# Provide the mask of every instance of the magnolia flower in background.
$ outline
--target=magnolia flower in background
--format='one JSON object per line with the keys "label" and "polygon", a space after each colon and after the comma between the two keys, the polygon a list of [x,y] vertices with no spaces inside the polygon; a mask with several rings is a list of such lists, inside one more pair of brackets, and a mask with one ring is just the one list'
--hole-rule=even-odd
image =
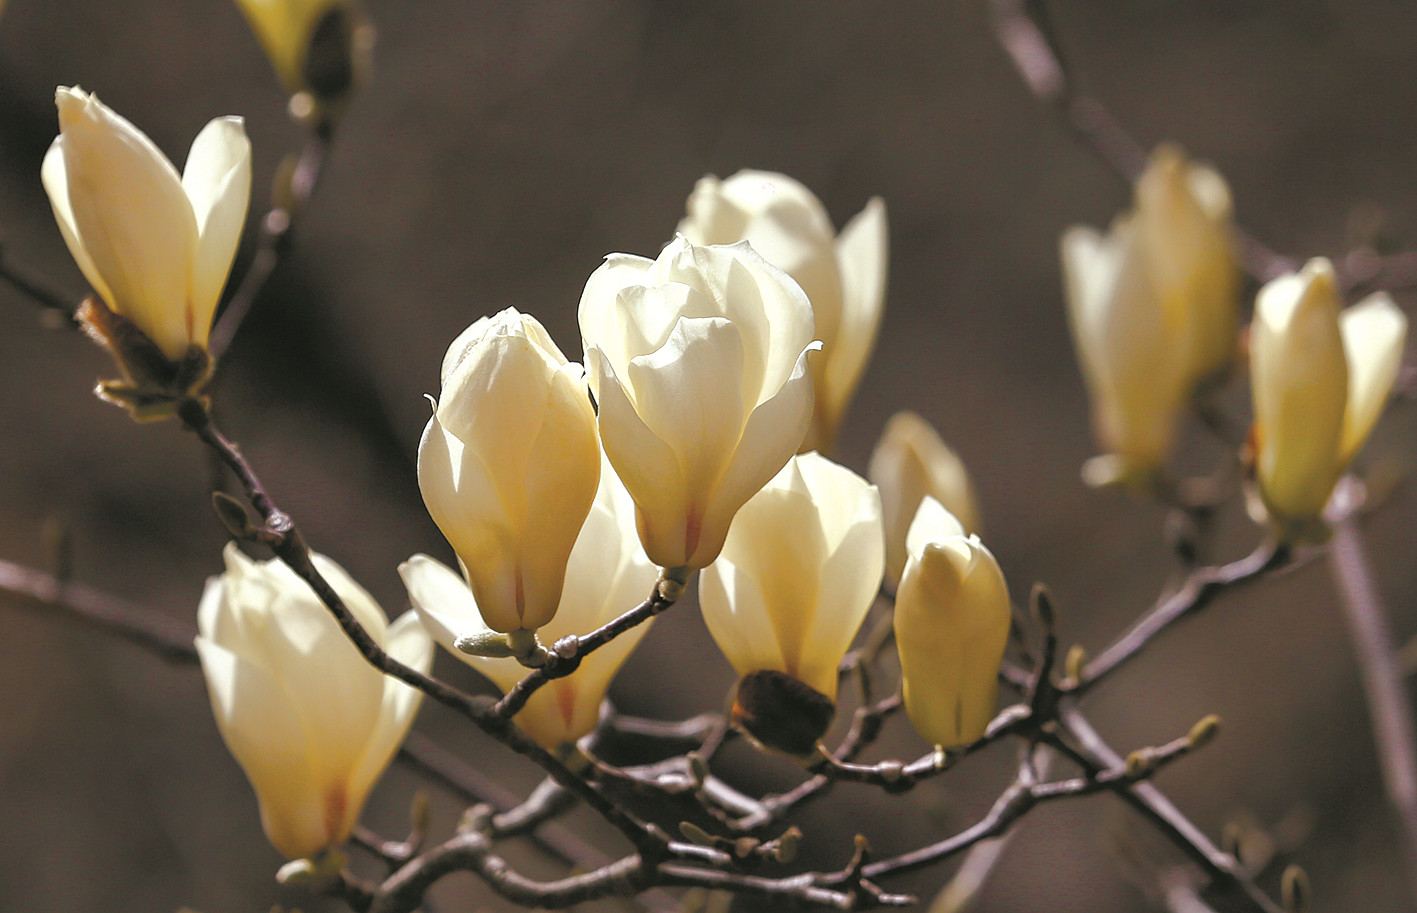
{"label": "magnolia flower in background", "polygon": [[456,552],[487,625],[500,633],[541,627],[552,619],[560,602],[567,561],[597,491],[601,461],[595,420],[580,364],[569,363],[536,319],[510,308],[472,324],[449,347],[442,366],[442,391],[418,449],[418,480],[428,511]]}
{"label": "magnolia flower in background", "polygon": [[687,215],[677,230],[693,244],[729,244],[747,240],[766,260],[791,275],[812,302],[817,338],[823,342],[822,354],[813,360],[812,371],[816,387],[815,416],[799,452],[829,449],[875,343],[883,308],[887,275],[888,241],[884,202],[875,197],[837,235],[822,204],[810,190],[787,175],[746,169],[723,181],[709,174],[698,181],[687,203]]}
{"label": "magnolia flower in background", "polygon": [[914,727],[928,743],[946,747],[966,745],[982,736],[996,709],[999,671],[1011,623],[1010,602],[1004,576],[991,552],[934,498],[925,497],[908,532],[908,561],[896,594],[894,625],[902,672],[904,704]]}
{"label": "magnolia flower in background", "polygon": [[[307,584],[279,561],[255,562],[243,555],[233,542],[224,550],[226,572],[209,580],[199,608],[197,646],[218,728],[257,793],[264,830],[275,848],[291,859],[308,857],[347,840],[370,791],[406,735],[421,700],[420,692],[369,666]],[[316,567],[375,641],[402,663],[426,672],[432,663],[433,643],[411,611],[390,626],[378,605],[340,566],[320,555],[312,556]]]}
{"label": "magnolia flower in background", "polygon": [[110,312],[129,321],[174,362],[184,358],[192,346],[205,349],[213,317],[240,240],[249,199],[251,149],[240,117],[221,117],[210,122],[193,141],[183,174],[135,127],[82,89],[61,87],[56,92],[60,129],[43,162],[42,178],[62,234],[73,257]]}
{"label": "magnolia flower in background", "polygon": [[[699,588],[701,609],[710,633],[741,677],[778,672],[807,686],[821,699],[804,708],[783,708],[789,724],[775,717],[763,718],[772,710],[746,702],[741,686],[736,713],[748,716],[738,721],[763,742],[799,755],[810,752],[829,724],[837,691],[838,667],[879,590],[884,564],[881,504],[876,488],[853,472],[815,453],[794,456],[783,469],[743,506],[729,531],[722,555],[700,573]],[[803,726],[812,704],[824,708],[819,726]],[[791,693],[770,695],[770,699],[788,697]]]}
{"label": "magnolia flower in background", "polygon": [[[633,502],[610,466],[603,464],[595,502],[570,554],[559,611],[540,633],[549,644],[564,636],[585,634],[609,622],[638,604],[654,585],[659,572],[644,554],[635,529]],[[514,720],[545,748],[552,749],[588,734],[599,721],[600,706],[615,674],[651,625],[646,621],[586,656],[572,675],[551,680],[531,696]],[[454,649],[459,638],[491,633],[480,616],[475,596],[456,572],[426,555],[416,555],[399,567],[414,607],[437,642],[487,677],[505,693],[528,673],[516,659],[476,656]]]}
{"label": "magnolia flower in background", "polygon": [[1071,228],[1062,237],[1061,252],[1071,329],[1091,398],[1096,438],[1107,454],[1090,462],[1083,474],[1093,485],[1117,481],[1138,488],[1151,481],[1172,453],[1179,418],[1198,382],[1229,364],[1235,352],[1239,278],[1230,240],[1230,197],[1223,179],[1212,169],[1188,162],[1177,148],[1160,146],[1138,183],[1134,211],[1117,218],[1106,236],[1084,225]]}
{"label": "magnolia flower in background", "polygon": [[1406,335],[1407,319],[1386,293],[1376,293],[1343,311],[1331,263],[1321,258],[1309,261],[1301,271],[1270,281],[1258,294],[1250,340],[1251,371],[1255,418],[1252,438],[1259,495],[1270,518],[1288,535],[1305,537],[1322,534],[1315,528],[1337,481],[1374,427],[1398,374]]}
{"label": "magnolia flower in background", "polygon": [[237,5],[246,17],[288,92],[310,91],[317,98],[328,101],[341,99],[363,75],[372,38],[353,0],[237,0]]}
{"label": "magnolia flower in background", "polygon": [[966,531],[978,531],[979,521],[974,493],[964,463],[943,441],[933,427],[916,413],[903,411],[895,414],[887,423],[869,461],[867,476],[879,489],[882,503],[886,545],[886,583],[892,587],[898,583],[907,560],[906,541],[908,531],[922,500],[927,496],[935,498],[962,523]]}
{"label": "magnolia flower in background", "polygon": [[735,512],[795,454],[812,417],[813,393],[807,354],[815,348],[811,307],[798,285],[744,243],[723,247],[693,245],[680,236],[654,260],[614,253],[589,277],[578,311],[591,387],[599,404],[598,422],[606,454],[635,501],[638,528],[648,556],[660,567],[681,572],[708,565],[719,553]]}

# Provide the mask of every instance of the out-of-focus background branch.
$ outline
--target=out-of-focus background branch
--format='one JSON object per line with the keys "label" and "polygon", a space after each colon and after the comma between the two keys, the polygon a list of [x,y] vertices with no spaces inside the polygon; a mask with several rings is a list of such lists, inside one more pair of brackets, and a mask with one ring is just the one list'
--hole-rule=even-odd
{"label": "out-of-focus background branch", "polygon": [[[584,280],[608,251],[653,254],[672,232],[695,178],[753,167],[785,171],[817,191],[839,225],[877,193],[888,201],[892,239],[890,290],[879,350],[844,428],[838,456],[859,471],[887,415],[901,407],[922,412],[961,453],[977,481],[989,541],[1021,601],[1034,579],[1051,585],[1064,639],[1099,648],[1152,599],[1170,569],[1160,510],[1084,489],[1077,468],[1091,453],[1084,393],[1068,343],[1056,262],[1057,233],[1072,222],[1104,223],[1126,204],[1125,190],[1030,95],[993,39],[984,3],[478,3],[375,2],[368,9],[379,29],[374,79],[353,101],[287,255],[219,368],[216,411],[316,546],[337,558],[395,613],[406,603],[394,566],[417,550],[450,557],[420,503],[411,462],[444,347],[471,320],[509,305],[538,315],[569,354],[579,351],[574,314]],[[1050,5],[1078,77],[1147,143],[1173,138],[1227,175],[1244,225],[1283,254],[1340,256],[1361,243],[1417,248],[1414,166],[1417,10],[1378,1],[1198,4],[1154,0]],[[200,678],[130,645],[37,611],[0,612],[0,812],[5,905],[30,911],[319,908],[270,878],[280,860],[261,837],[252,796],[215,734]],[[1158,784],[1215,839],[1229,816],[1314,824],[1293,857],[1309,871],[1322,910],[1399,909],[1405,898],[1356,672],[1324,562],[1219,601],[1089,696],[1089,714],[1113,745],[1159,744],[1210,711],[1227,721],[1217,744],[1163,773]],[[111,367],[80,335],[45,329],[32,302],[0,283],[0,557],[48,568],[55,525],[68,529],[75,577],[188,622],[226,534],[208,509],[209,465],[175,424],[141,428],[87,392]],[[175,159],[210,116],[243,114],[255,147],[256,184],[243,268],[277,163],[304,140],[255,40],[230,2],[9,0],[0,23],[0,237],[6,253],[77,299],[83,291],[38,185],[39,162],[55,132],[54,85],[80,83],[130,118]],[[1134,911],[1147,894],[1125,878],[1138,848],[1129,811],[1102,796],[1043,807],[1026,820],[980,900],[989,910]],[[839,868],[858,829],[882,856],[938,839],[980,817],[1016,768],[1008,752],[984,753],[900,799],[846,783],[802,811],[804,867]],[[731,676],[688,602],[661,618],[611,694],[625,713],[677,719],[720,706]],[[1397,638],[1413,633],[1412,494],[1404,488],[1366,526]],[[525,793],[540,774],[429,705],[417,728]],[[716,770],[743,785],[786,790],[801,775],[730,744]],[[366,819],[382,833],[402,834],[416,776],[396,767],[377,792]],[[1368,462],[1384,473],[1408,468],[1414,444],[1410,410],[1396,409]],[[1220,557],[1243,555],[1254,535],[1236,509],[1221,515]],[[434,899],[499,907],[468,877],[440,884]],[[875,755],[918,756],[924,746],[895,722]],[[434,833],[450,833],[462,805],[434,788]],[[559,874],[530,849],[513,857],[533,875]],[[889,885],[929,894],[944,870]],[[439,670],[468,687],[481,687],[455,662]],[[586,839],[619,849],[612,834],[590,827]],[[1197,433],[1199,471],[1216,455]]]}

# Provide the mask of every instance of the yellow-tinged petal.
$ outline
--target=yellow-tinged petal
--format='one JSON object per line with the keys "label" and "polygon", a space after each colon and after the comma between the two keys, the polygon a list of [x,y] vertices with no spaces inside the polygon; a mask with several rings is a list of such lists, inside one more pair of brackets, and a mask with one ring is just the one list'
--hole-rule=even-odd
{"label": "yellow-tinged petal", "polygon": [[110,309],[136,323],[174,360],[182,356],[193,338],[194,317],[189,296],[192,271],[197,248],[197,227],[190,202],[172,165],[144,134],[81,89],[60,88],[56,94],[69,201],[77,237],[111,294]]}
{"label": "yellow-tinged petal", "polygon": [[1332,267],[1326,260],[1313,259],[1301,271],[1269,282],[1258,295],[1251,335],[1251,372],[1256,424],[1257,474],[1261,495],[1271,514],[1286,524],[1320,516],[1341,470],[1339,451],[1349,388],[1349,374],[1339,322],[1339,298]]}
{"label": "yellow-tinged petal", "polygon": [[205,347],[214,314],[240,242],[249,201],[251,178],[251,146],[240,117],[215,118],[199,133],[190,150],[182,177],[182,185],[191,203],[198,230],[198,242],[192,277],[193,342]]}
{"label": "yellow-tinged petal", "polygon": [[782,470],[743,506],[731,526],[721,556],[700,575],[700,602],[709,631],[740,675],[763,671],[779,672],[801,681],[830,700],[835,699],[839,664],[877,593],[884,564],[880,503],[875,488],[848,470],[813,452],[793,457]]}
{"label": "yellow-tinged petal", "polygon": [[1339,462],[1345,466],[1364,444],[1382,412],[1399,372],[1406,337],[1407,319],[1388,294],[1378,292],[1342,312],[1339,323],[1349,374],[1348,398],[1339,450]]}
{"label": "yellow-tinged petal", "polygon": [[928,495],[941,503],[970,531],[977,531],[979,524],[977,507],[967,471],[959,457],[948,447],[929,423],[913,412],[904,411],[894,414],[887,423],[870,459],[867,476],[880,489],[886,535],[887,584],[894,587],[903,571],[907,556],[906,543],[907,533],[923,499]]}
{"label": "yellow-tinged petal", "polygon": [[902,670],[904,703],[914,727],[929,743],[949,747],[968,744],[982,736],[997,706],[997,677],[1011,621],[1007,585],[996,561],[976,537],[953,534],[959,526],[934,500],[927,497],[911,530],[911,552],[896,595],[895,629]]}

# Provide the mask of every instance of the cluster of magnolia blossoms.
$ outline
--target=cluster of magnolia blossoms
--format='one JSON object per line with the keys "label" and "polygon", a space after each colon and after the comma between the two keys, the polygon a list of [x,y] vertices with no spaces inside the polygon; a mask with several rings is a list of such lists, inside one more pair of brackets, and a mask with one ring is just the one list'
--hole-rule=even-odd
{"label": "cluster of magnolia blossoms", "polygon": [[[373,600],[337,565],[318,555],[314,563],[376,642],[407,666],[427,670],[436,640],[508,690],[524,675],[542,641],[592,631],[629,609],[653,586],[674,595],[701,568],[700,599],[709,629],[740,676],[734,719],[762,744],[798,755],[811,755],[833,717],[838,666],[886,577],[887,555],[900,555],[898,614],[909,713],[927,739],[950,746],[978,739],[993,709],[1009,601],[994,559],[935,500],[944,501],[974,524],[972,498],[959,461],[918,416],[894,418],[872,461],[873,484],[803,445],[829,443],[862,370],[879,320],[886,258],[884,207],[876,200],[835,239],[817,199],[785,176],[749,171],[725,182],[702,181],[690,201],[686,232],[712,231],[729,243],[700,245],[681,234],[654,259],[614,254],[588,279],[578,312],[588,373],[566,358],[535,319],[510,310],[477,321],[452,343],[441,367],[442,389],[419,448],[419,480],[426,506],[458,556],[461,573],[420,554],[400,567],[415,609],[391,626]],[[207,335],[240,235],[249,194],[250,150],[238,118],[214,120],[195,141],[182,177],[140,131],[79,89],[58,90],[61,130],[42,172],[65,241],[99,297],[85,313],[90,330],[115,355],[129,385],[101,388],[141,417],[163,416],[207,379]],[[368,666],[306,584],[282,564],[253,562],[231,547],[225,574],[210,581],[200,609],[198,646],[218,726],[257,792],[266,834],[286,856],[307,857],[347,840],[366,797],[412,722],[419,693]],[[644,624],[611,641],[532,696],[515,721],[547,748],[561,748],[594,729],[610,679],[646,630]],[[943,676],[929,650],[961,657]],[[768,261],[744,235],[754,235],[783,265]],[[834,328],[823,352],[819,320]]]}
{"label": "cluster of magnolia blossoms", "polygon": [[[1159,147],[1137,185],[1135,211],[1116,219],[1108,236],[1080,226],[1065,232],[1061,247],[1066,296],[1077,350],[1091,397],[1098,441],[1109,454],[1089,462],[1083,473],[1092,482],[1118,481],[1141,488],[1154,482],[1173,450],[1179,419],[1197,384],[1226,370],[1237,353],[1239,285],[1231,238],[1229,193],[1222,178],[1211,169],[1188,162],[1174,146]],[[1259,292],[1249,336],[1250,375],[1254,415],[1249,451],[1254,477],[1253,513],[1285,539],[1318,539],[1326,534],[1322,516],[1336,483],[1372,431],[1396,379],[1406,338],[1406,318],[1386,293],[1377,293],[1344,311],[1331,264],[1320,258],[1265,285]]]}

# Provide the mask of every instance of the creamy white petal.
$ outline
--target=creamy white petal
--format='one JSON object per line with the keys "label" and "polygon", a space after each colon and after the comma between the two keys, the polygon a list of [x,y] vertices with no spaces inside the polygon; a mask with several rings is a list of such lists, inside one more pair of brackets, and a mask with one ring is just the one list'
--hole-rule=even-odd
{"label": "creamy white petal", "polygon": [[1258,481],[1266,505],[1280,520],[1300,520],[1320,515],[1341,469],[1339,451],[1349,386],[1347,362],[1339,326],[1337,285],[1329,262],[1314,259],[1301,272],[1273,280],[1259,292],[1251,334],[1251,375],[1255,411]]}
{"label": "creamy white petal", "polygon": [[290,858],[308,857],[328,845],[334,836],[328,822],[333,812],[343,819],[343,796],[331,791],[315,775],[308,758],[309,746],[300,715],[294,711],[279,683],[269,673],[201,636],[195,641],[218,727],[226,744],[257,793],[264,830],[278,851]]}
{"label": "creamy white petal", "polygon": [[858,385],[876,341],[884,308],[888,270],[888,230],[884,202],[878,197],[870,200],[864,209],[844,226],[836,243],[836,256],[839,261],[842,285],[842,317],[834,349],[828,353],[823,379],[825,390],[818,393],[829,401],[832,416],[839,421]]}
{"label": "creamy white petal", "polygon": [[190,203],[172,164],[139,130],[81,90],[61,88],[57,94],[69,199],[77,234],[94,266],[112,293],[116,311],[141,326],[170,358],[181,358],[195,335],[195,316],[189,290],[197,245],[197,226]]}
{"label": "creamy white petal", "polygon": [[49,197],[62,236],[71,254],[92,288],[112,309],[114,305],[112,293],[90,258],[79,237],[69,197],[68,181],[63,148],[63,135],[55,138],[44,158],[41,171],[42,182]]}
{"label": "creamy white petal", "polygon": [[1381,414],[1400,369],[1406,336],[1407,319],[1388,294],[1380,292],[1345,310],[1340,316],[1340,329],[1349,372],[1348,400],[1339,450],[1339,463],[1346,465],[1366,441]]}
{"label": "creamy white petal", "polygon": [[182,185],[191,203],[198,231],[198,243],[192,278],[192,299],[194,311],[194,342],[205,345],[214,313],[240,242],[250,195],[251,173],[251,146],[240,117],[221,117],[213,120],[199,133],[190,150],[182,178]]}

